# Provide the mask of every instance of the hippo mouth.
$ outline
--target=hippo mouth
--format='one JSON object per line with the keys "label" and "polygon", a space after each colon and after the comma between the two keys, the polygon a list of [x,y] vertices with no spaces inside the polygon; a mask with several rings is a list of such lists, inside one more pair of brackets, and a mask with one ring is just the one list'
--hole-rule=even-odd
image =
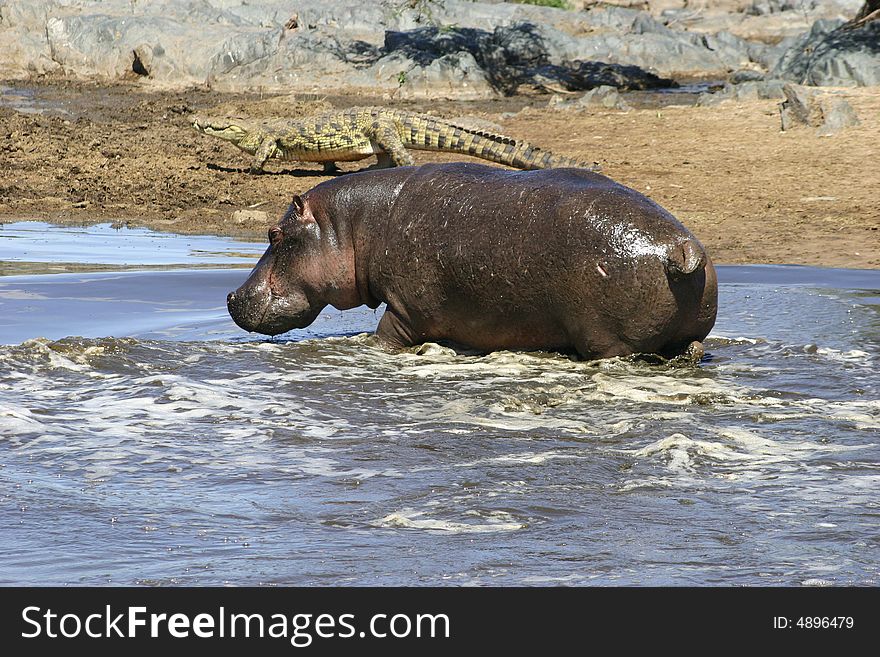
{"label": "hippo mouth", "polygon": [[276,295],[270,291],[261,299],[256,299],[254,295],[249,295],[238,290],[229,294],[227,298],[227,307],[230,315],[237,325],[247,331],[274,336],[295,329],[304,328],[310,325],[320,312],[321,308],[299,307],[289,298]]}
{"label": "hippo mouth", "polygon": [[253,296],[245,294],[240,289],[227,295],[227,310],[234,322],[243,329],[250,332],[261,332],[273,300],[270,293],[263,304],[257,304]]}
{"label": "hippo mouth", "polygon": [[249,330],[273,336],[286,332],[296,327],[287,323],[282,323],[276,315],[268,319],[269,312],[272,308],[275,299],[271,294],[254,328]]}

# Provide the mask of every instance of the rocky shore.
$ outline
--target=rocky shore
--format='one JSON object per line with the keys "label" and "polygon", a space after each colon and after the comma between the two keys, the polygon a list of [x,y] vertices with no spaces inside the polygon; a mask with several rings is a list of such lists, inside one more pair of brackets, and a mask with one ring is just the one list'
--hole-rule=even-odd
{"label": "rocky shore", "polygon": [[[161,89],[180,89],[198,84],[217,91],[316,92],[361,89],[404,96],[482,98],[533,90],[586,90],[605,84],[627,89],[668,85],[668,78],[726,79],[733,72],[745,69],[773,78],[817,85],[863,86],[880,84],[880,23],[872,22],[831,39],[826,38],[857,12],[862,0],[756,0],[752,2],[580,2],[578,11],[506,2],[467,2],[463,0],[390,0],[354,3],[343,0],[259,0],[162,0],[155,2],[121,0],[1,0],[0,15],[0,67],[5,77],[18,79],[49,75],[113,82],[134,79]],[[615,72],[611,82],[602,67]]]}
{"label": "rocky shore", "polygon": [[[877,201],[880,121],[880,20],[852,23],[862,0],[568,1],[569,10],[506,2],[378,0],[372,2],[239,0],[0,0],[0,222],[35,218],[67,223],[119,222],[190,233],[220,233],[260,239],[291,198],[327,178],[318,165],[272,164],[266,176],[249,175],[247,157],[230,145],[194,133],[189,123],[196,113],[292,118],[330,108],[373,104],[485,121],[507,134],[565,155],[602,163],[603,173],[648,195],[679,217],[702,239],[717,262],[773,262],[880,268],[880,205]],[[417,152],[416,163],[461,159],[465,156]]]}

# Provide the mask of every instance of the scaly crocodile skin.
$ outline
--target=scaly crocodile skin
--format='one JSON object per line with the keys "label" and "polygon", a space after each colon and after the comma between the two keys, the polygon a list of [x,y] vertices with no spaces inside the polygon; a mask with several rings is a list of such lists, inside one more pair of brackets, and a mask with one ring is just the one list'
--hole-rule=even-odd
{"label": "scaly crocodile skin", "polygon": [[434,150],[466,154],[521,169],[538,169],[572,167],[599,170],[596,164],[556,155],[525,142],[487,131],[464,126],[429,115],[375,107],[355,107],[296,120],[274,120],[250,123],[236,119],[195,118],[192,125],[199,132],[229,141],[254,157],[250,171],[259,173],[270,158],[288,161],[322,162],[327,172],[336,170],[335,162],[360,160],[376,154],[380,166],[401,166],[415,164],[407,149]]}

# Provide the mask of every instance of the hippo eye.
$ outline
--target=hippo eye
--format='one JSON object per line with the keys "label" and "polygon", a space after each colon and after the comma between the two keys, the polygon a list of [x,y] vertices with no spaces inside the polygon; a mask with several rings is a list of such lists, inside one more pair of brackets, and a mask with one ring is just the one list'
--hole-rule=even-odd
{"label": "hippo eye", "polygon": [[283,232],[279,227],[275,226],[268,231],[268,239],[271,246],[277,246],[282,240],[283,236]]}

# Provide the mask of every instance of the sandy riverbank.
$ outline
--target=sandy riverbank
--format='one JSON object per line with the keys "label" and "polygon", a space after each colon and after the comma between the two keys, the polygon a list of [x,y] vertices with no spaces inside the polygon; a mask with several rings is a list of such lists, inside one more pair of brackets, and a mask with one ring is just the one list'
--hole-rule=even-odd
{"label": "sandy riverbank", "polygon": [[[233,235],[261,240],[274,218],[280,217],[291,197],[327,179],[316,164],[271,163],[265,176],[247,174],[248,157],[228,144],[197,134],[188,125],[194,113],[240,114],[252,117],[286,115],[358,104],[380,104],[452,117],[470,115],[496,123],[508,134],[556,152],[602,163],[605,174],[654,198],[693,230],[719,263],[788,263],[857,268],[880,268],[880,173],[874,165],[880,153],[880,89],[823,89],[847,98],[860,117],[862,125],[820,138],[811,127],[781,133],[776,100],[732,101],[711,107],[669,106],[630,110],[591,109],[580,111],[547,109],[548,95],[473,102],[399,101],[341,96],[319,99],[217,93],[208,91],[166,92],[143,91],[134,83],[108,86],[60,82],[38,86],[7,86],[0,115],[0,223],[32,218],[68,224],[116,221],[168,231]],[[467,158],[421,151],[415,153],[417,163]],[[266,211],[266,217],[234,220],[237,209]],[[342,165],[345,171],[358,170],[371,161]]]}

